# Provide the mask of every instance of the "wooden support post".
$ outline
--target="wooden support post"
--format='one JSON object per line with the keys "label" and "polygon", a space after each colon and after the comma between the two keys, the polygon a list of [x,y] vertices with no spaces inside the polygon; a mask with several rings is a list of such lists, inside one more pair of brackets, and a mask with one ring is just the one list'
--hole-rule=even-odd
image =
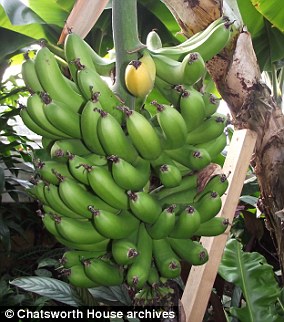
{"label": "wooden support post", "polygon": [[[218,270],[219,266],[229,233],[229,228],[224,234],[214,237],[202,237],[201,242],[207,249],[209,256],[209,260],[205,265],[199,266],[192,266],[184,291],[181,301],[186,317],[186,322],[202,322],[208,303],[212,289]],[[223,167],[223,171],[226,175],[230,174],[228,178],[229,184],[227,192],[222,198],[222,208],[218,215],[229,219],[230,223],[232,222],[239,199],[256,141],[256,133],[250,130],[245,129],[243,130],[236,130],[233,135],[228,151],[226,159]]]}

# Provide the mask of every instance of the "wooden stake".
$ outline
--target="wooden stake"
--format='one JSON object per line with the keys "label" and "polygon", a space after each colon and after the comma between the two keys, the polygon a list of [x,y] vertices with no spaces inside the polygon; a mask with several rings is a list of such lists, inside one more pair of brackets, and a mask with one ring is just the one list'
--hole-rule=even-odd
{"label": "wooden stake", "polygon": [[[202,322],[208,303],[214,282],[215,281],[219,266],[229,233],[229,228],[224,234],[214,237],[202,237],[200,241],[208,251],[209,256],[209,260],[205,265],[199,266],[192,266],[184,291],[181,301],[185,312],[186,322]],[[255,132],[247,129],[236,130],[233,135],[228,151],[226,159],[223,167],[223,171],[228,177],[229,184],[227,192],[222,198],[222,208],[218,215],[229,219],[230,223],[232,222],[239,199],[255,145],[257,136]]]}

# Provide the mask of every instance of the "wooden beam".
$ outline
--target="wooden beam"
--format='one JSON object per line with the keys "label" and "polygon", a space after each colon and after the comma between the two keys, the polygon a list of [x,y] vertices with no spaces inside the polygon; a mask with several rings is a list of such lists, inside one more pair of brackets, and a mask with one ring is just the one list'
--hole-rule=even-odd
{"label": "wooden beam", "polygon": [[[201,242],[207,249],[209,256],[209,260],[205,265],[199,266],[192,266],[184,291],[181,301],[185,312],[186,322],[202,322],[205,313],[216,276],[229,233],[229,227],[224,234],[214,237],[201,237]],[[233,135],[231,142],[228,148],[227,156],[223,167],[223,171],[228,177],[229,184],[227,192],[222,197],[222,208],[218,215],[229,219],[230,223],[232,222],[242,189],[256,141],[256,133],[250,130],[244,129],[242,130],[236,130]]]}

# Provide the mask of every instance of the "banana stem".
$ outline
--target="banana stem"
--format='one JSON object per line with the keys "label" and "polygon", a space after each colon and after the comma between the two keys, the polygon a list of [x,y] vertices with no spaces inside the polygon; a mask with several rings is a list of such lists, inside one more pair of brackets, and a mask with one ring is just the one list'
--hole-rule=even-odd
{"label": "banana stem", "polygon": [[112,0],[112,14],[113,36],[116,59],[116,68],[115,72],[116,80],[113,89],[116,94],[121,98],[130,109],[134,109],[135,105],[135,97],[133,96],[126,90],[124,78],[124,72],[127,65],[130,61],[138,58],[137,51],[145,46],[140,41],[138,35],[137,0]]}

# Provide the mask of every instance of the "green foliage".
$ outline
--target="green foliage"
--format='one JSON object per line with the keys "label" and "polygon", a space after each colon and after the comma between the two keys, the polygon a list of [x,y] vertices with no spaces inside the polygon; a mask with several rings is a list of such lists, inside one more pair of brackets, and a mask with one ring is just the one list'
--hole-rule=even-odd
{"label": "green foliage", "polygon": [[241,289],[246,304],[239,307],[230,307],[230,314],[238,318],[241,322],[266,321],[278,321],[279,315],[277,314],[275,305],[280,295],[280,289],[278,285],[271,265],[269,265],[264,257],[256,252],[248,253],[243,251],[241,243],[234,239],[230,239],[227,243],[221,263],[219,267],[219,274],[227,281],[233,283]]}

